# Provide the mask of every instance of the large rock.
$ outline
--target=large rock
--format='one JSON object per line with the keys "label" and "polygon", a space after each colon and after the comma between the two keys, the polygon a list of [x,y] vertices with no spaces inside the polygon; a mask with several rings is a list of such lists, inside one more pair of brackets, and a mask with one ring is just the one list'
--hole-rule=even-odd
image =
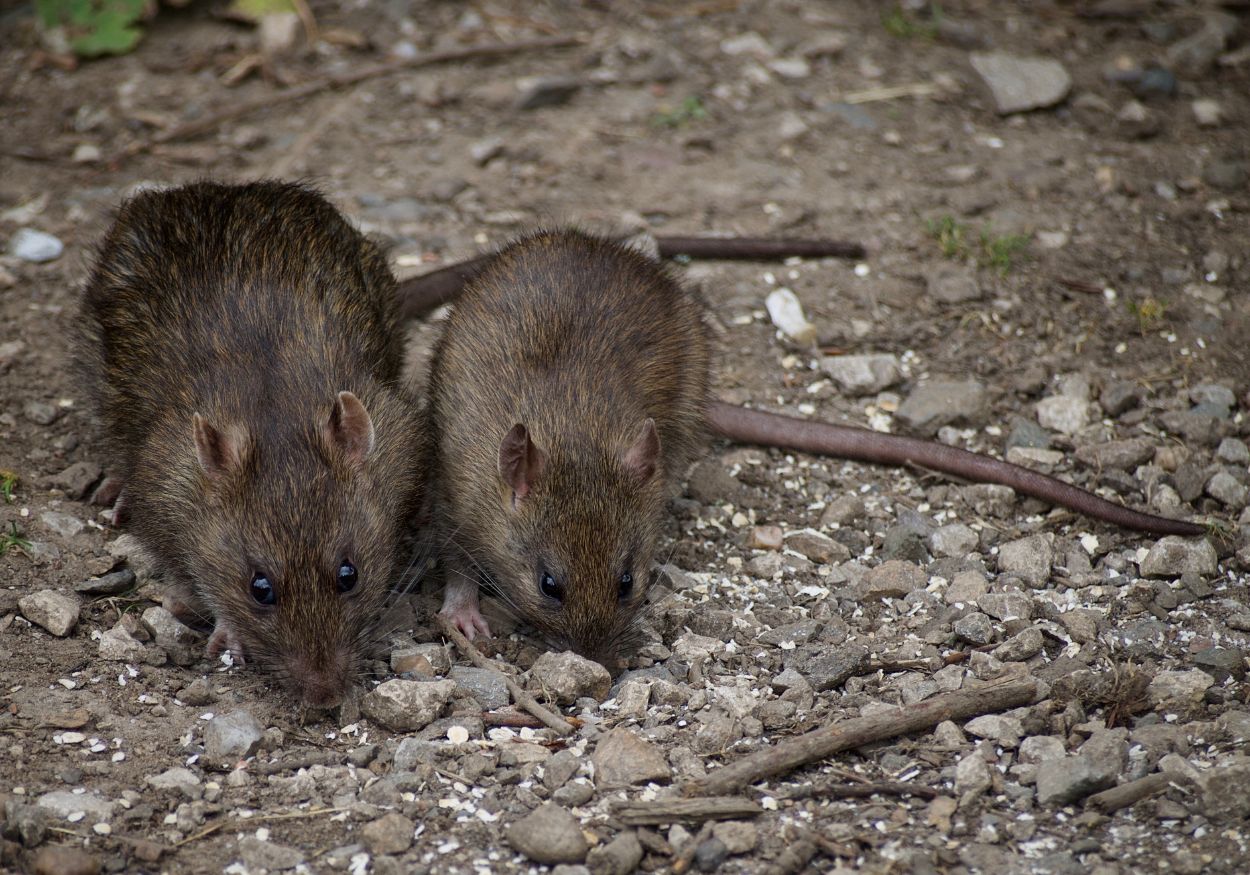
{"label": "large rock", "polygon": [[232,765],[236,761],[253,755],[259,746],[263,735],[263,728],[259,721],[247,710],[239,709],[226,714],[213,717],[205,727],[204,738],[206,755],[210,762],[221,765]]}
{"label": "large rock", "polygon": [[624,786],[656,781],[668,781],[671,776],[671,769],[664,755],[656,745],[643,739],[629,729],[617,728],[603,735],[599,741],[591,758],[595,771],[596,783],[601,786]]}
{"label": "large rock", "polygon": [[1184,671],[1161,671],[1150,682],[1147,693],[1153,706],[1158,709],[1186,712],[1198,707],[1202,702],[1206,691],[1214,682],[1212,676],[1198,669]]}
{"label": "large rock", "polygon": [[896,414],[900,420],[911,428],[932,431],[945,424],[960,421],[975,423],[980,419],[984,411],[986,401],[984,386],[975,380],[953,381],[936,380],[921,383],[913,389],[904,402],[900,405]]}
{"label": "large rock", "polygon": [[831,356],[822,358],[820,364],[822,369],[829,374],[844,392],[854,395],[864,395],[873,394],[897,383],[901,378],[900,365],[896,356],[888,354],[867,354],[863,355]]}
{"label": "large rock", "polygon": [[528,687],[532,691],[540,691],[549,694],[560,704],[570,704],[583,697],[589,697],[601,702],[607,698],[612,684],[611,676],[605,667],[594,661],[581,656],[571,651],[560,653],[545,652],[534,664],[530,671]]}
{"label": "large rock", "polygon": [[507,828],[507,840],[512,847],[525,856],[541,864],[580,863],[586,859],[589,846],[577,820],[566,810],[552,803],[546,803]]}
{"label": "large rock", "polygon": [[970,62],[990,90],[999,114],[1009,114],[1052,106],[1063,100],[1071,89],[1071,77],[1060,63],[1046,58],[1018,56],[1003,52],[971,53]]}
{"label": "large rock", "polygon": [[369,718],[396,732],[412,732],[423,728],[442,714],[456,687],[453,680],[417,681],[394,679],[385,682],[367,694],[361,701],[361,711]]}
{"label": "large rock", "polygon": [[23,616],[30,622],[43,628],[54,636],[63,637],[69,634],[75,627],[79,619],[80,607],[77,599],[52,590],[42,590],[22,597],[17,602]]}
{"label": "large rock", "polygon": [[1214,548],[1206,539],[1196,539],[1177,536],[1163,537],[1153,545],[1141,565],[1142,576],[1162,578],[1177,578],[1188,572],[1208,578],[1217,572],[1218,558]]}

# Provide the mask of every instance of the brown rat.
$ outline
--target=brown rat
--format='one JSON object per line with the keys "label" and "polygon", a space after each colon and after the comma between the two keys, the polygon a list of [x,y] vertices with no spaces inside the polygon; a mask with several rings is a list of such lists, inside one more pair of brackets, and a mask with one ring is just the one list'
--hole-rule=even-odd
{"label": "brown rat", "polygon": [[1158,533],[1202,534],[1202,526],[1129,510],[1057,480],[1015,465],[928,441],[812,422],[724,405],[708,395],[710,351],[701,302],[660,266],[624,246],[574,231],[550,231],[523,238],[473,269],[434,353],[430,383],[432,468],[447,586],[442,610],[469,636],[490,632],[478,609],[479,579],[555,643],[602,660],[620,652],[644,597],[667,498],[709,430],[732,439],[889,464],[912,463],[978,481],[996,482],[1117,524]]}
{"label": "brown rat", "polygon": [[401,356],[392,278],[383,255],[318,194],[302,186],[272,182],[232,186],[205,182],[136,196],[122,206],[103,243],[83,297],[81,358],[93,386],[112,470],[124,483],[117,510],[172,583],[191,592],[193,603],[216,622],[208,648],[271,666],[312,706],[336,705],[349,687],[385,605],[405,527],[418,506],[423,428],[415,409],[397,387]]}

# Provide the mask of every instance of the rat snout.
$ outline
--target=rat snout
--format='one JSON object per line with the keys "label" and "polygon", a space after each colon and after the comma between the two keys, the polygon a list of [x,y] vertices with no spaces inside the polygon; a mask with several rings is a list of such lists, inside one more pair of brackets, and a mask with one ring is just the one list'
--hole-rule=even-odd
{"label": "rat snout", "polygon": [[304,706],[312,708],[333,708],[341,703],[352,682],[349,657],[345,650],[334,648],[328,653],[291,660],[290,675],[299,693]]}

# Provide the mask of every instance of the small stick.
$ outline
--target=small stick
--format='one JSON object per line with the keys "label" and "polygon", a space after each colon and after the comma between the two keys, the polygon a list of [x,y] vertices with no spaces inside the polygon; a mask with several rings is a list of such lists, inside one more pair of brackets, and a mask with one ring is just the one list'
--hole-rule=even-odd
{"label": "small stick", "polygon": [[761,750],[700,778],[687,782],[682,789],[686,796],[721,795],[731,793],[752,782],[787,773],[799,767],[831,756],[842,751],[858,748],[871,743],[928,729],[945,720],[961,720],[987,713],[1002,711],[1031,702],[1038,692],[1033,679],[1023,678],[989,684],[946,694],[906,707],[897,707],[874,715],[836,722]]}
{"label": "small stick", "polygon": [[536,699],[517,684],[496,664],[485,656],[450,622],[440,615],[439,622],[441,630],[474,665],[481,668],[500,672],[515,704],[537,718],[546,726],[562,736],[571,734],[576,730],[559,715],[553,713],[539,703]]}
{"label": "small stick", "polygon": [[666,799],[641,802],[622,800],[613,804],[613,814],[628,826],[642,826],[661,825],[677,822],[687,822],[696,823],[711,820],[722,820],[752,818],[761,814],[763,810],[759,804],[747,799],[732,796],[683,799]]}
{"label": "small stick", "polygon": [[671,870],[675,875],[681,875],[689,869],[699,846],[711,837],[713,824],[709,821],[702,828],[698,834],[690,839],[680,850],[673,862]]}
{"label": "small stick", "polygon": [[849,798],[865,798],[877,795],[913,796],[923,799],[934,799],[940,794],[932,788],[901,782],[889,782],[869,783],[834,784],[814,787],[804,787],[784,798],[796,800],[814,797]]}
{"label": "small stick", "polygon": [[565,47],[582,43],[581,37],[556,37],[506,43],[494,43],[433,52],[362,68],[348,73],[315,80],[252,100],[239,102],[209,115],[159,132],[147,139],[131,143],[110,157],[108,165],[114,168],[126,159],[151,150],[154,146],[191,137],[213,130],[225,122],[271,107],[317,94],[323,91],[347,87],[375,78],[421,67],[470,59],[496,57],[528,51]]}
{"label": "small stick", "polygon": [[1165,790],[1176,776],[1156,772],[1134,781],[1129,782],[1092,795],[1087,799],[1087,805],[1094,807],[1106,814],[1110,814]]}
{"label": "small stick", "polygon": [[[656,238],[660,258],[672,258],[681,255],[702,259],[751,260],[773,260],[791,257],[830,257],[863,258],[866,250],[860,243],[825,239],[799,239],[783,238],[666,236]],[[492,260],[493,254],[475,257],[400,281],[397,290],[402,321],[417,318],[456,298],[466,284]]]}

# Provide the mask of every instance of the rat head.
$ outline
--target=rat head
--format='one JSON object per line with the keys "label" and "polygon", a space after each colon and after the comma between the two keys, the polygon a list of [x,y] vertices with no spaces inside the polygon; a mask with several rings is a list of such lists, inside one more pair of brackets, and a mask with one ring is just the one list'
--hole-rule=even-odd
{"label": "rat head", "polygon": [[567,647],[606,664],[615,661],[628,646],[651,579],[649,570],[659,535],[666,494],[660,468],[660,444],[654,420],[646,419],[616,444],[593,441],[567,441],[548,452],[537,444],[523,424],[515,424],[501,441],[499,453],[500,495],[508,533],[496,559],[497,584],[515,608],[555,645]]}
{"label": "rat head", "polygon": [[373,475],[377,454],[373,422],[363,403],[351,392],[341,392],[305,423],[278,424],[251,433],[236,424],[214,423],[196,413],[192,423],[196,458],[204,487],[204,509],[187,562],[195,585],[213,611],[217,626],[213,641],[276,671],[309,707],[329,707],[338,704],[351,685],[378,618],[383,611],[393,571],[397,532],[380,500],[387,486]]}

